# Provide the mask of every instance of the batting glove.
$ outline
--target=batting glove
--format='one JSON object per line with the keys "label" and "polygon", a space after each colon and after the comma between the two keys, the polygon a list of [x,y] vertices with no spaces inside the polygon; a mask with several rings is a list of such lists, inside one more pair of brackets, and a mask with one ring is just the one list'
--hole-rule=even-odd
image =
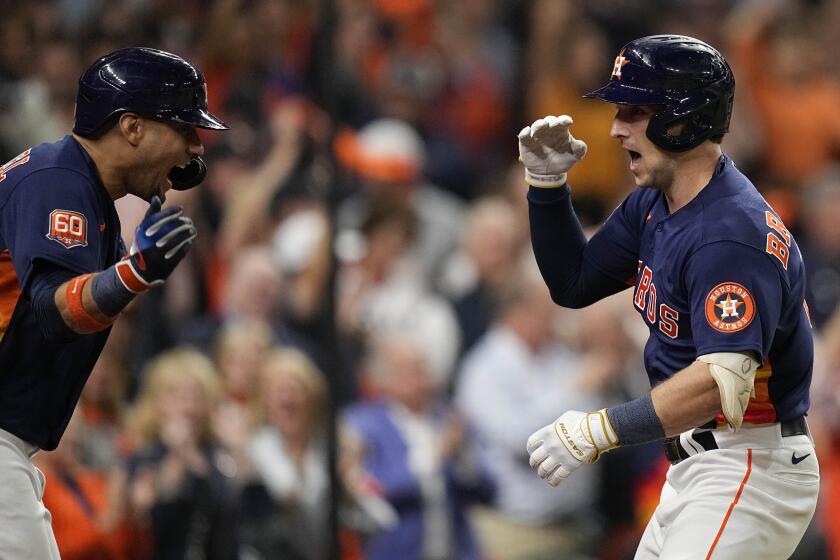
{"label": "batting glove", "polygon": [[518,135],[520,160],[524,165],[526,182],[536,187],[559,187],[566,183],[567,173],[575,163],[585,156],[587,147],[583,141],[575,139],[569,132],[569,126],[573,123],[573,119],[567,115],[545,117],[524,128]]}
{"label": "batting glove", "polygon": [[161,201],[156,195],[152,200],[143,220],[137,227],[134,240],[128,258],[117,264],[122,283],[131,291],[138,294],[152,286],[162,284],[189,250],[197,232],[190,218],[182,216],[182,206],[173,206],[161,211]]}
{"label": "batting glove", "polygon": [[601,454],[618,446],[618,438],[606,414],[606,408],[596,412],[567,411],[554,422],[532,434],[527,443],[527,450],[530,456],[530,465],[550,486],[556,486],[584,463],[595,463]]}

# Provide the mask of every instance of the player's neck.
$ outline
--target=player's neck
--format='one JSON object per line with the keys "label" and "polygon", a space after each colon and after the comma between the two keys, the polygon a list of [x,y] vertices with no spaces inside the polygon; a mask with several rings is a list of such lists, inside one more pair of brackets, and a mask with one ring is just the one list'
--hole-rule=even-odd
{"label": "player's neck", "polygon": [[668,187],[663,190],[669,210],[672,214],[690,202],[708,185],[712,178],[721,155],[721,150],[719,144],[705,143],[699,147],[675,157],[675,166],[673,179]]}
{"label": "player's neck", "polygon": [[97,140],[93,140],[73,134],[73,137],[77,140],[93,161],[100,178],[111,199],[116,200],[124,196],[126,192],[122,176],[122,172],[121,168],[113,163],[117,159],[112,155],[116,152],[108,145],[107,137]]}

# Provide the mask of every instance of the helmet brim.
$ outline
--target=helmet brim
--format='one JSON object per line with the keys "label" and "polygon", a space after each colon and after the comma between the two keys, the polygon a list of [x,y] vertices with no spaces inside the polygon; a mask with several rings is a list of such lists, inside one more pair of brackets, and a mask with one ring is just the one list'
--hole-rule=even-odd
{"label": "helmet brim", "polygon": [[193,125],[198,128],[214,130],[228,130],[230,127],[223,121],[206,110],[200,108],[196,108],[186,111],[180,111],[166,112],[156,116],[165,120],[171,120],[185,123]]}
{"label": "helmet brim", "polygon": [[617,80],[613,80],[604,86],[596,90],[585,94],[583,98],[594,98],[616,104],[637,105],[657,105],[666,104],[670,101],[665,95],[646,89],[640,88]]}
{"label": "helmet brim", "polygon": [[227,130],[230,128],[224,121],[213,115],[208,111],[204,109],[197,109],[191,112],[196,118],[193,122],[198,128],[217,130]]}

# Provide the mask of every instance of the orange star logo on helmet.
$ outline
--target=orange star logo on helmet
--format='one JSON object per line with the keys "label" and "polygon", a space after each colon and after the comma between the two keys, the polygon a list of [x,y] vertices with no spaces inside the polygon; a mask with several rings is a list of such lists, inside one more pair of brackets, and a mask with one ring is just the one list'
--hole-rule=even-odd
{"label": "orange star logo on helmet", "polygon": [[622,49],[616,58],[614,64],[613,70],[610,79],[615,77],[621,80],[622,74],[622,67],[630,61],[623,56],[626,49]]}
{"label": "orange star logo on helmet", "polygon": [[755,316],[755,306],[753,297],[747,289],[740,284],[732,282],[724,282],[714,287],[706,297],[705,312],[707,321],[711,327],[718,331],[727,333],[736,332],[744,329],[751,323]]}

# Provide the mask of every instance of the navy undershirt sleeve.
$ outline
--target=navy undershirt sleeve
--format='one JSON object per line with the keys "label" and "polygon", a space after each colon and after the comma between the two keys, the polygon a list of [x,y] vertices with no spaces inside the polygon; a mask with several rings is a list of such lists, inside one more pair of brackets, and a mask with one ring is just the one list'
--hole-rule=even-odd
{"label": "navy undershirt sleeve", "polygon": [[[601,238],[593,244],[587,240],[572,205],[569,185],[554,189],[530,188],[528,194],[531,235],[532,243],[538,265],[554,301],[559,305],[571,308],[581,308],[629,287],[628,280],[636,273],[638,253],[625,249],[625,245],[632,245],[632,240],[628,243],[616,235],[605,235],[605,230],[629,229],[617,223],[621,218],[615,212],[595,236]],[[593,264],[602,260],[597,253],[602,251],[598,247],[611,251],[621,250],[624,258],[612,263],[620,268],[612,274],[608,274],[604,269]],[[613,243],[622,243],[621,246],[609,248],[603,241],[611,238]]]}
{"label": "navy undershirt sleeve", "polygon": [[38,263],[34,269],[29,290],[32,304],[42,333],[46,340],[53,342],[69,342],[80,335],[68,326],[60,314],[55,301],[56,290],[64,283],[77,275],[71,271],[55,266]]}

